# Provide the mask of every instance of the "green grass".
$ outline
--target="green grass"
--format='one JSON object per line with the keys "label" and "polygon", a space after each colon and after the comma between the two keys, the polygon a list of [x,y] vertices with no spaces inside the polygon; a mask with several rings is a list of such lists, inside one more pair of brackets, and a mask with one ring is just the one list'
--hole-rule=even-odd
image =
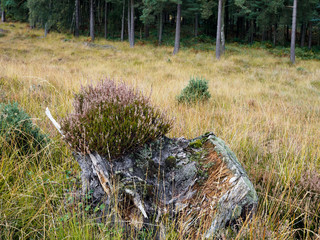
{"label": "green grass", "polygon": [[[64,117],[72,108],[73,93],[80,89],[81,84],[94,83],[107,77],[138,87],[146,93],[152,92],[151,99],[154,104],[159,106],[176,120],[169,136],[193,138],[211,130],[225,140],[244,166],[257,190],[260,199],[257,214],[249,224],[245,223],[238,234],[226,229],[224,234],[227,239],[316,239],[320,233],[320,190],[316,184],[306,184],[320,181],[320,90],[319,85],[320,61],[297,59],[296,65],[291,65],[287,55],[276,54],[262,47],[233,44],[226,45],[226,53],[219,62],[215,60],[212,42],[199,43],[193,47],[184,47],[177,56],[172,56],[173,47],[169,45],[158,47],[148,43],[138,44],[132,50],[127,42],[115,42],[97,39],[96,44],[111,44],[117,49],[99,49],[84,45],[85,37],[76,38],[56,33],[50,33],[47,38],[41,38],[43,32],[29,29],[25,24],[15,23],[16,29],[7,23],[0,26],[9,32],[0,39],[0,102],[17,101],[52,140],[44,150],[40,159],[37,155],[19,156],[14,148],[8,146],[4,139],[0,139],[1,152],[0,161],[0,239],[31,239],[44,238],[61,239],[65,238],[78,239],[124,239],[122,228],[106,222],[99,224],[87,208],[87,204],[73,198],[74,192],[80,188],[80,170],[70,151],[45,115],[45,108],[49,107],[55,118]],[[187,84],[192,75],[207,79],[211,96],[210,101],[189,106],[177,104],[176,97]],[[167,234],[167,239],[182,239],[179,228],[175,229],[169,221],[164,218],[164,226],[172,226]],[[150,235],[144,232],[132,233],[132,238],[151,239]]]}

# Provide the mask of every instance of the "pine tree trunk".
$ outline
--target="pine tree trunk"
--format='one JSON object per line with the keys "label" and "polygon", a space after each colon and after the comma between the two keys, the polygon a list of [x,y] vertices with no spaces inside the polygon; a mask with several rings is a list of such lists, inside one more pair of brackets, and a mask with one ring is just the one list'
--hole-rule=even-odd
{"label": "pine tree trunk", "polygon": [[301,41],[300,46],[303,47],[305,46],[305,41],[306,31],[306,27],[305,23],[302,23],[301,28]]}
{"label": "pine tree trunk", "polygon": [[225,14],[225,0],[222,0],[222,6],[221,23],[221,48],[220,55],[223,55],[225,50],[225,24],[224,20]]}
{"label": "pine tree trunk", "polygon": [[163,29],[163,11],[161,11],[159,19],[159,30],[158,43],[159,47],[162,43],[162,39]]}
{"label": "pine tree trunk", "polygon": [[130,0],[128,0],[128,17],[127,15],[128,21],[128,37],[129,43],[131,46],[131,30],[130,15]]}
{"label": "pine tree trunk", "polygon": [[48,24],[46,22],[45,26],[45,30],[44,37],[47,37],[48,31]]}
{"label": "pine tree trunk", "polygon": [[194,36],[197,37],[198,35],[198,31],[199,19],[199,15],[197,14],[195,14],[195,23]]}
{"label": "pine tree trunk", "polygon": [[310,20],[309,24],[309,28],[308,26],[309,30],[309,34],[308,39],[309,37],[308,42],[308,48],[311,49],[312,45],[312,23]]}
{"label": "pine tree trunk", "polygon": [[1,4],[1,0],[0,1],[0,14],[2,17],[2,11]]}
{"label": "pine tree trunk", "polygon": [[220,53],[221,47],[221,31],[222,25],[221,27],[222,19],[222,0],[219,0],[218,7],[218,14],[217,27],[216,44],[216,59],[220,59],[221,51]]}
{"label": "pine tree trunk", "polygon": [[149,38],[149,26],[150,25],[146,24],[144,26],[144,38],[147,39]]}
{"label": "pine tree trunk", "polygon": [[250,31],[249,31],[250,33],[249,37],[250,35],[249,42],[251,44],[253,44],[254,38],[254,21],[255,20],[251,19],[250,24]]}
{"label": "pine tree trunk", "polygon": [[227,37],[229,29],[229,5],[228,0],[224,0],[224,8],[223,6],[224,12],[224,34],[226,40],[227,38]]}
{"label": "pine tree trunk", "polygon": [[108,36],[108,20],[107,22],[108,18],[108,5],[107,1],[105,1],[105,5],[104,20],[104,36],[106,40]]}
{"label": "pine tree trunk", "polygon": [[276,40],[277,30],[277,26],[275,23],[273,30],[273,45],[276,46]]}
{"label": "pine tree trunk", "polygon": [[2,22],[6,22],[5,11],[5,9],[3,9],[1,13],[1,20]]}
{"label": "pine tree trunk", "polygon": [[125,10],[125,0],[123,0],[123,4],[122,15],[121,30],[121,42],[125,41],[124,40],[124,22],[125,18],[124,20]]}
{"label": "pine tree trunk", "polygon": [[297,0],[294,0],[293,12],[292,19],[292,29],[291,40],[291,44],[290,59],[293,64],[295,63],[295,47],[296,31],[296,25],[297,9]]}
{"label": "pine tree trunk", "polygon": [[78,37],[79,37],[79,12],[80,14],[79,10],[80,0],[75,0],[75,36]]}
{"label": "pine tree trunk", "polygon": [[94,24],[95,26],[94,21],[94,0],[90,0],[90,33],[91,41],[94,41],[95,36],[94,33]]}
{"label": "pine tree trunk", "polygon": [[181,23],[181,3],[178,3],[177,6],[177,11],[176,24],[175,41],[173,55],[177,54],[179,52],[180,44],[180,39]]}
{"label": "pine tree trunk", "polygon": [[131,32],[131,36],[130,47],[134,47],[135,36],[134,35],[135,31],[134,26],[134,0],[131,0],[131,22],[130,20],[131,26],[130,28]]}

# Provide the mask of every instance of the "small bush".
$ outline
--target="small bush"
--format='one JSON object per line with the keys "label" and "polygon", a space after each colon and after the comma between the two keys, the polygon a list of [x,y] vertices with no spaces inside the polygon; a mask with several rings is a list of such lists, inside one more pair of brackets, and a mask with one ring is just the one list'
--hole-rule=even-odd
{"label": "small bush", "polygon": [[34,125],[29,115],[21,109],[19,108],[17,103],[10,103],[6,104],[0,104],[0,138],[8,144],[14,147],[18,150],[19,154],[26,154],[41,150],[48,142],[48,137],[40,132],[40,129]]}
{"label": "small bush", "polygon": [[181,93],[177,98],[178,102],[181,103],[193,103],[199,101],[204,101],[208,100],[211,96],[211,95],[208,90],[208,83],[209,82],[204,79],[200,78],[191,78],[187,87],[183,89]]}
{"label": "small bush", "polygon": [[91,85],[81,89],[80,93],[76,94],[73,105],[74,107],[74,113],[68,115],[61,123],[62,129],[65,135],[65,140],[77,151],[85,153],[97,151],[100,155],[109,156],[116,158],[130,152],[136,148],[141,146],[145,143],[169,132],[172,126],[172,121],[167,118],[168,117],[150,104],[149,98],[144,97],[140,91],[135,91],[123,83],[117,85],[111,80],[102,81],[95,87]]}

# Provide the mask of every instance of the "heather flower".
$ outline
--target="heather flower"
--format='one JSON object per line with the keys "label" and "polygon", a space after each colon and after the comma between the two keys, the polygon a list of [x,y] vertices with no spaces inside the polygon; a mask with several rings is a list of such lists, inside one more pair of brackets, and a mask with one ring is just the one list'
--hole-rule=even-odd
{"label": "heather flower", "polygon": [[102,155],[116,158],[122,155],[130,152],[148,142],[169,132],[172,126],[172,121],[163,113],[158,109],[152,106],[149,98],[146,98],[141,92],[130,87],[122,83],[117,85],[113,80],[107,80],[99,82],[97,86],[90,85],[81,88],[81,92],[75,95],[73,106],[75,111],[60,122],[65,135],[65,140],[77,151],[84,153],[95,151]]}

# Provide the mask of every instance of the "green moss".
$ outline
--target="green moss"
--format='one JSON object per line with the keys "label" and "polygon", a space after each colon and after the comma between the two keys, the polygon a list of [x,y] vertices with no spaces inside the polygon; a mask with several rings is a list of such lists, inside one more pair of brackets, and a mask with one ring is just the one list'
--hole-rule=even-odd
{"label": "green moss", "polygon": [[176,166],[176,158],[173,156],[168,156],[170,157],[166,158],[165,163],[166,167],[171,168],[177,167]]}
{"label": "green moss", "polygon": [[201,139],[198,139],[194,141],[189,143],[189,147],[198,149],[202,147],[203,143],[202,143]]}

